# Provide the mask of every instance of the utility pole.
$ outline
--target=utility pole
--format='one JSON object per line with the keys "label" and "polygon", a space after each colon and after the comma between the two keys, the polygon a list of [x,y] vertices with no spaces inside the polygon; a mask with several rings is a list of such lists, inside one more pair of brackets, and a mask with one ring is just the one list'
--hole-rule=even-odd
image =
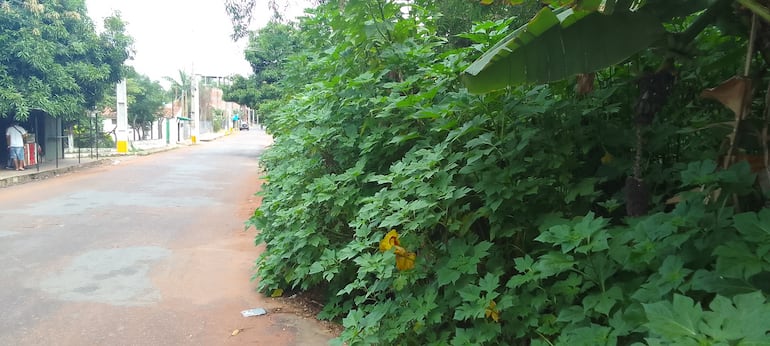
{"label": "utility pole", "polygon": [[122,79],[117,85],[116,88],[117,110],[116,147],[118,153],[128,153],[128,127],[127,104],[126,79]]}
{"label": "utility pole", "polygon": [[200,135],[200,112],[199,91],[198,80],[197,75],[191,74],[191,117],[193,120],[193,127],[191,139],[193,144],[196,144],[198,139]]}

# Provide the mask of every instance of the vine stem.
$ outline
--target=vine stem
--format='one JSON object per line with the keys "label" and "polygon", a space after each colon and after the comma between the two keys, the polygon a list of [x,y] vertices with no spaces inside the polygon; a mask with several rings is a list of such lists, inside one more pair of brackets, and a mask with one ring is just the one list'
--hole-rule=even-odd
{"label": "vine stem", "polygon": [[[742,94],[741,107],[736,114],[734,127],[730,139],[730,145],[724,159],[723,166],[724,170],[728,168],[732,162],[739,133],[739,129],[742,121],[751,102],[747,102],[751,91],[744,89]],[[750,36],[744,68],[744,78],[748,77],[752,58],[754,51],[754,44],[756,36],[757,26],[757,18],[756,14],[752,14],[752,22]],[[744,84],[744,88],[751,88],[750,85]]]}
{"label": "vine stem", "polygon": [[641,181],[641,162],[643,149],[642,126],[637,124],[636,127],[636,151],[634,165],[633,170],[634,178]]}
{"label": "vine stem", "polygon": [[749,44],[745,61],[744,70],[744,77],[748,76],[750,70],[750,66],[754,49],[757,27],[757,15],[753,12],[752,17]]}
{"label": "vine stem", "polygon": [[770,148],[768,148],[768,141],[770,141],[770,138],[768,138],[768,128],[770,128],[770,83],[767,87],[767,91],[765,94],[765,123],[762,127],[762,134],[760,135],[760,139],[762,142],[762,149],[765,155],[765,168],[763,172],[767,178],[767,181],[770,182]]}
{"label": "vine stem", "polygon": [[543,340],[551,346],[554,346],[554,344],[546,337],[541,333],[539,331],[535,331]]}

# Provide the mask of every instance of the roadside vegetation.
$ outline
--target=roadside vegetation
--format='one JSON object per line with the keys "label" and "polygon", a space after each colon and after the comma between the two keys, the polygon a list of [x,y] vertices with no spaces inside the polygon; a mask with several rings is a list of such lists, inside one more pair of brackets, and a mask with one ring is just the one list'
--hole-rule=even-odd
{"label": "roadside vegetation", "polygon": [[[339,320],[345,328],[338,341],[352,345],[387,344],[422,345],[662,345],[756,345],[769,343],[770,321],[770,174],[768,164],[770,26],[764,1],[527,1],[515,7],[506,2],[349,0],[321,2],[296,23],[274,23],[251,37],[251,47],[266,54],[250,57],[259,78],[242,86],[273,92],[262,110],[275,143],[261,158],[266,175],[262,204],[247,224],[259,230],[255,243],[268,246],[256,263],[259,289],[268,294],[309,290],[326,298],[319,318]],[[266,67],[280,64],[280,72],[268,78]],[[280,48],[281,56],[263,58]]]}

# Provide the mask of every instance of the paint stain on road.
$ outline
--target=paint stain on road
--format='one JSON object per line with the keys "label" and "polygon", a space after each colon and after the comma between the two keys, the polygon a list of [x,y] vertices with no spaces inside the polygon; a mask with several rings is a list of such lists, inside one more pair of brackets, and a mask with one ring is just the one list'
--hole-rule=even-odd
{"label": "paint stain on road", "polygon": [[161,297],[157,289],[153,286],[149,276],[149,272],[153,263],[166,258],[172,253],[168,250],[160,247],[131,247],[125,248],[96,250],[85,253],[73,259],[71,263],[61,271],[51,275],[41,283],[40,288],[57,299],[67,301],[93,302],[121,306],[133,306],[153,304],[159,301]]}

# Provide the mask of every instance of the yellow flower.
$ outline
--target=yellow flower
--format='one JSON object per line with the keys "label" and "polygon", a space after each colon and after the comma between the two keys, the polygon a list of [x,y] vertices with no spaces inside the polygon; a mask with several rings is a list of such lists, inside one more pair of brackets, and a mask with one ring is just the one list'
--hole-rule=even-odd
{"label": "yellow flower", "polygon": [[394,246],[399,246],[400,244],[398,239],[399,235],[395,229],[391,229],[386,235],[380,242],[379,247],[380,252],[384,252],[390,250]]}
{"label": "yellow flower", "polygon": [[489,305],[485,310],[485,316],[486,318],[490,318],[495,322],[499,322],[499,312],[496,308],[496,304],[494,300],[492,300]]}
{"label": "yellow flower", "polygon": [[396,266],[398,270],[402,271],[412,269],[414,268],[414,263],[416,258],[416,254],[412,252],[407,252],[407,250],[399,246],[395,246],[396,262]]}
{"label": "yellow flower", "polygon": [[401,271],[406,270],[413,269],[416,256],[416,254],[408,251],[400,246],[399,236],[396,230],[392,228],[380,242],[379,247],[380,252],[385,252],[393,248],[396,256],[396,268]]}

